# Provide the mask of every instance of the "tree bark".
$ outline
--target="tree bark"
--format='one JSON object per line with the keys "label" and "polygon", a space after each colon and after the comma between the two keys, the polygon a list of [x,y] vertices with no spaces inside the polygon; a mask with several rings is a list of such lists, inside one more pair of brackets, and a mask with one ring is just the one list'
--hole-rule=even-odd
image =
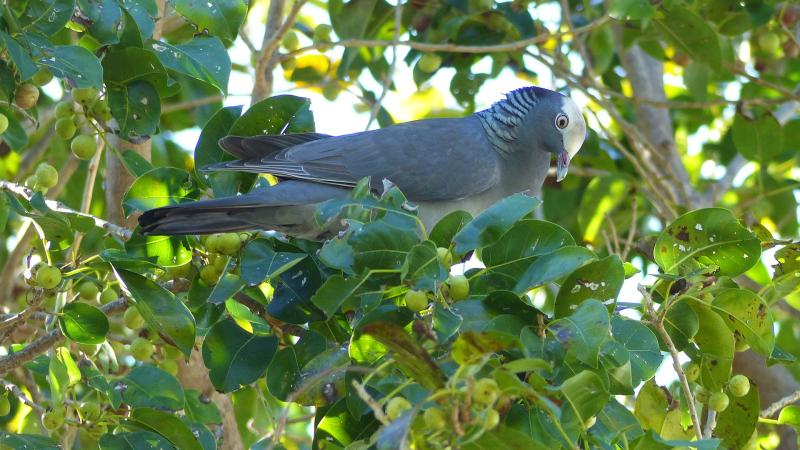
{"label": "tree bark", "polygon": [[184,389],[193,389],[198,391],[218,408],[222,417],[223,439],[219,450],[240,450],[244,448],[238,428],[230,395],[221,394],[214,389],[208,375],[208,371],[205,367],[200,350],[192,353],[188,362],[180,361],[178,377]]}
{"label": "tree bark", "polygon": [[[671,173],[664,173],[678,183],[676,187],[685,207],[692,209],[707,206],[692,186],[674,140],[674,129],[668,109],[640,103],[635,108],[637,125],[654,147],[663,153],[659,155],[650,155],[664,161],[658,166],[665,167]],[[763,407],[799,389],[800,385],[784,366],[776,365],[768,368],[764,359],[750,351],[736,354],[734,361],[734,372],[747,375],[758,384]],[[620,49],[621,60],[636,96],[642,98],[659,101],[666,101],[663,80],[663,64],[648,55],[636,45],[627,50]],[[781,438],[780,450],[794,450],[798,449],[796,432],[790,427],[778,427]]]}

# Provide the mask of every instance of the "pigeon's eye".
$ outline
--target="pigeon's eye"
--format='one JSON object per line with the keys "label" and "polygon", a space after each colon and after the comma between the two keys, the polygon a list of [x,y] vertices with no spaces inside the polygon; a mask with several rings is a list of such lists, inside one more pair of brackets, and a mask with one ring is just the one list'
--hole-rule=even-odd
{"label": "pigeon's eye", "polygon": [[561,113],[556,117],[555,122],[556,127],[560,129],[564,129],[568,126],[569,122],[568,116],[563,113]]}

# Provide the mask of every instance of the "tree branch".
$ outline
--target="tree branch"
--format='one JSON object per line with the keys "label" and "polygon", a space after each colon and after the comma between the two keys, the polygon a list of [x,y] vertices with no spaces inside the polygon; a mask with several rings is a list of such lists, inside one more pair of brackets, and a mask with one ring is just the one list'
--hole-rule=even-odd
{"label": "tree branch", "polygon": [[785,407],[790,405],[796,402],[800,401],[800,390],[796,390],[790,394],[774,402],[765,408],[761,411],[760,416],[767,418],[772,416],[777,413]]}
{"label": "tree branch", "polygon": [[688,380],[679,362],[679,353],[672,340],[665,328],[661,319],[654,309],[652,300],[649,293],[644,286],[639,285],[638,290],[643,296],[644,305],[645,311],[650,318],[652,324],[667,347],[671,356],[673,363],[673,367],[679,377],[682,391],[687,403],[696,438],[699,440],[703,439],[702,430],[695,405],[694,397],[690,388]]}
{"label": "tree branch", "polygon": [[[46,200],[46,205],[55,211],[64,213],[73,214],[92,219],[97,227],[101,228],[118,237],[124,240],[129,239],[133,232],[129,229],[104,220],[90,214],[74,210],[57,201],[51,200]],[[24,186],[14,183],[0,180],[0,191],[7,191],[13,193],[22,197],[29,201],[33,198],[34,191]]]}
{"label": "tree branch", "polygon": [[[610,21],[610,17],[606,16],[596,20],[589,24],[575,29],[573,33],[567,32],[559,32],[540,34],[533,37],[507,43],[491,45],[463,45],[447,43],[442,44],[421,42],[409,40],[398,41],[396,45],[406,47],[425,52],[473,53],[471,54],[507,52],[523,50],[530,46],[542,44],[555,37],[585,34]],[[395,41],[387,40],[347,39],[329,43],[317,44],[301,48],[283,55],[280,60],[287,59],[323,46],[338,46],[347,48],[356,47],[372,48],[377,47],[390,47],[395,45]]]}
{"label": "tree branch", "polygon": [[271,0],[267,28],[255,72],[255,82],[250,102],[254,103],[270,95],[272,90],[272,71],[277,63],[276,52],[283,38],[286,34],[293,26],[302,7],[308,0],[296,0],[285,21],[278,27],[282,13],[283,5],[284,0]]}
{"label": "tree branch", "polygon": [[402,25],[402,0],[397,0],[397,4],[395,8],[394,23],[394,35],[392,43],[392,59],[388,69],[382,81],[382,90],[380,96],[373,104],[371,108],[370,115],[366,128],[368,130],[379,114],[382,104],[393,82],[393,78],[398,59],[398,45],[400,34],[400,29]]}
{"label": "tree branch", "polygon": [[[34,359],[40,355],[46,353],[49,349],[62,342],[65,338],[60,329],[56,328],[35,340],[19,351],[0,357],[0,377]],[[100,309],[107,315],[114,314],[125,310],[128,305],[128,299],[122,298],[102,306]]]}

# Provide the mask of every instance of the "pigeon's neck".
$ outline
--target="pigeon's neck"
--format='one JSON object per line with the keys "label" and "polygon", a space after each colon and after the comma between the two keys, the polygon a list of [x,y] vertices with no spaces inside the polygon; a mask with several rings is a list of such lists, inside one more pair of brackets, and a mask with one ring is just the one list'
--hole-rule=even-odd
{"label": "pigeon's neck", "polygon": [[537,95],[537,87],[526,87],[509,92],[504,100],[499,101],[487,109],[474,113],[480,121],[489,140],[497,152],[505,158],[515,151],[519,133],[519,129],[524,119],[536,106],[542,96]]}

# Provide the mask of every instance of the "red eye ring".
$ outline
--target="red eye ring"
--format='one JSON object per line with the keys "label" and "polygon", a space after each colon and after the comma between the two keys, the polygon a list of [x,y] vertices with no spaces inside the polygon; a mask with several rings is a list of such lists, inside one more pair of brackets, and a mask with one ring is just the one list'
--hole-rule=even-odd
{"label": "red eye ring", "polygon": [[560,113],[555,119],[555,124],[557,128],[561,129],[565,129],[569,124],[569,119],[567,115],[563,113]]}

